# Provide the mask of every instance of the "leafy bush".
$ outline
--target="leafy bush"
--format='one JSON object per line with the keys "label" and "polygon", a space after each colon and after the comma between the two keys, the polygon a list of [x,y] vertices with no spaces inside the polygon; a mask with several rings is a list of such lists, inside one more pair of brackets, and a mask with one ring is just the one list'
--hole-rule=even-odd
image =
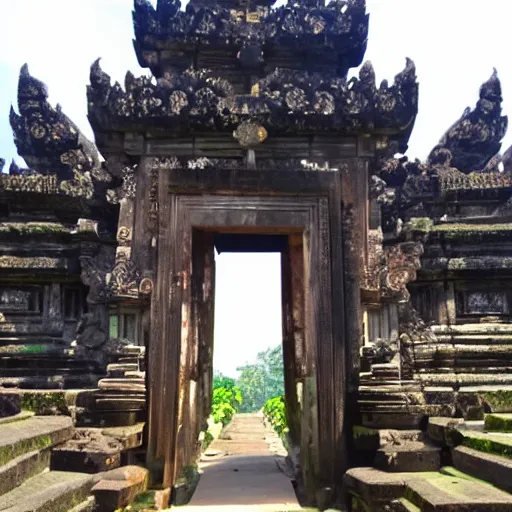
{"label": "leafy bush", "polygon": [[288,428],[286,418],[286,413],[285,396],[277,396],[267,400],[265,404],[263,409],[263,413],[275,430],[280,436],[288,432]]}
{"label": "leafy bush", "polygon": [[216,423],[220,422],[225,426],[230,422],[233,416],[238,410],[242,402],[242,395],[240,389],[235,386],[230,388],[224,387],[218,387],[213,389],[212,410],[212,415]]}

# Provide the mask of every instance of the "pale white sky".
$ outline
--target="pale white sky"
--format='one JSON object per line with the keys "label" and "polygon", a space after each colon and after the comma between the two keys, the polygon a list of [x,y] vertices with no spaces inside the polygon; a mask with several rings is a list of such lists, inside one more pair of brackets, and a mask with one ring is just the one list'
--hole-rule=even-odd
{"label": "pale white sky", "polygon": [[[424,158],[449,126],[460,116],[467,105],[473,107],[478,97],[478,87],[491,75],[493,66],[497,68],[502,81],[505,113],[512,114],[512,66],[510,58],[510,25],[512,1],[506,0],[366,0],[370,16],[370,36],[366,58],[372,60],[379,80],[392,78],[404,68],[406,55],[415,61],[420,85],[419,114],[411,140],[408,156]],[[28,62],[31,73],[49,85],[51,102],[60,102],[66,112],[89,138],[93,137],[87,118],[86,85],[88,81],[90,64],[101,55],[103,69],[122,84],[127,69],[137,75],[147,73],[138,66],[132,45],[133,34],[131,12],[134,0],[0,0],[0,18],[3,22],[0,36],[0,155],[8,160],[16,154],[8,121],[9,107],[15,102],[18,73],[23,63]],[[228,373],[261,350],[280,341],[279,264],[277,255],[271,265],[272,256],[223,255],[218,260],[219,297],[217,303],[218,316],[216,330],[216,362],[222,361],[221,370]],[[504,146],[512,145],[512,129],[505,138]]]}

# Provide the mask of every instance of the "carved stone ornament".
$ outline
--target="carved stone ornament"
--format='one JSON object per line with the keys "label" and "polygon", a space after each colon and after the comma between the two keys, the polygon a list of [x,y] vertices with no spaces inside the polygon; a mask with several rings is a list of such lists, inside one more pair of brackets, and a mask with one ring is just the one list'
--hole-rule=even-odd
{"label": "carved stone ornament", "polygon": [[82,246],[82,254],[79,258],[81,266],[81,278],[83,283],[90,288],[87,301],[92,304],[105,301],[108,296],[106,278],[107,274],[112,270],[115,260],[115,247],[97,244],[84,244]]}
{"label": "carved stone ornament", "polygon": [[131,259],[128,253],[122,251],[117,253],[115,265],[111,273],[108,283],[108,288],[111,295],[117,297],[128,297],[137,298],[139,293],[139,287],[140,273],[138,267]]}
{"label": "carved stone ornament", "polygon": [[451,165],[461,171],[467,173],[484,169],[501,149],[501,141],[505,135],[508,124],[507,116],[501,116],[502,110],[502,87],[495,69],[490,79],[480,87],[480,97],[474,110],[467,108],[460,119],[449,128],[439,143],[432,151],[429,157],[429,163],[434,164],[438,163],[438,155],[440,151],[445,150],[449,151],[451,158]]}
{"label": "carved stone ornament", "polygon": [[118,230],[117,235],[117,241],[121,244],[127,244],[131,239],[131,230],[125,226],[121,226]]}
{"label": "carved stone ornament", "polygon": [[132,166],[125,166],[121,172],[122,182],[121,186],[107,191],[107,199],[112,204],[118,204],[123,199],[135,199],[136,193],[136,178],[137,164]]}
{"label": "carved stone ornament", "polygon": [[360,77],[347,81],[345,77],[297,70],[277,69],[254,84],[259,92],[259,96],[239,95],[229,81],[206,69],[196,70],[191,68],[181,73],[170,74],[156,81],[147,77],[136,78],[128,73],[124,91],[118,83],[111,85],[110,77],[102,71],[97,61],[91,68],[91,84],[88,88],[89,117],[94,128],[100,130],[121,129],[125,126],[143,131],[157,127],[183,130],[198,129],[210,131],[234,131],[242,122],[254,122],[268,130],[300,132],[318,130],[347,134],[358,134],[362,131],[390,130],[405,144],[417,114],[418,102],[418,87],[414,63],[408,59],[404,70],[396,76],[393,84],[383,83],[377,88],[371,62],[360,71]]}
{"label": "carved stone ornament", "polygon": [[418,271],[421,267],[420,257],[423,253],[423,245],[418,242],[403,242],[385,249],[386,266],[382,274],[383,295],[397,298],[401,302],[405,302],[409,300],[410,295],[407,289],[407,284],[415,280]]}
{"label": "carved stone ornament", "polygon": [[[320,51],[327,48],[334,53],[345,57],[339,66],[355,67],[359,65],[364,55],[368,33],[369,17],[366,12],[365,3],[361,0],[347,0],[325,3],[318,0],[290,1],[274,9],[269,8],[276,0],[192,0],[185,9],[181,9],[179,0],[159,0],[155,8],[149,0],[136,0],[134,9],[135,47],[140,65],[153,67],[158,61],[158,49],[198,45],[218,47],[224,45],[241,47],[248,44],[287,51],[296,47],[297,41],[301,41],[305,48],[323,61],[327,57]],[[261,57],[256,53],[249,61],[258,63]]]}
{"label": "carved stone ornament", "polygon": [[30,168],[42,174],[56,173],[60,180],[79,180],[78,175],[85,173],[92,173],[97,179],[110,181],[110,177],[102,169],[98,152],[94,144],[84,137],[78,128],[62,111],[59,104],[55,109],[48,103],[48,91],[45,84],[30,75],[27,65],[23,65],[20,72],[18,88],[18,99],[19,115],[11,108],[10,121],[14,134],[14,139],[19,153],[25,160]]}
{"label": "carved stone ornament", "polygon": [[265,141],[268,136],[268,134],[265,128],[255,123],[248,122],[244,122],[235,130],[233,134],[235,139],[237,139],[240,145],[245,148],[251,148],[256,146],[260,144]]}
{"label": "carved stone ornament", "polygon": [[367,259],[365,267],[363,270],[363,277],[361,286],[366,292],[376,296],[380,295],[381,279],[381,274],[385,261],[383,246],[383,234],[381,228],[373,230],[369,230],[368,235],[368,246]]}
{"label": "carved stone ornament", "polygon": [[153,290],[153,281],[149,278],[143,278],[140,283],[139,287],[139,291],[141,295],[143,295],[147,296],[152,294]]}

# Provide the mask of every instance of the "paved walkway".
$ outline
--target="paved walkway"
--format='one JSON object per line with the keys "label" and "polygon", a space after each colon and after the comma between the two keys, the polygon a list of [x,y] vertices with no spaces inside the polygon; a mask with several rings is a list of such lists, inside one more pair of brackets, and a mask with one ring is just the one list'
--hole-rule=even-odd
{"label": "paved walkway", "polygon": [[184,512],[255,511],[274,512],[297,511],[301,510],[290,481],[284,473],[279,470],[274,453],[271,453],[269,443],[273,437],[265,428],[261,417],[256,414],[237,414],[223,432],[222,439],[215,440],[201,459],[200,467],[204,472],[191,502],[183,508]]}

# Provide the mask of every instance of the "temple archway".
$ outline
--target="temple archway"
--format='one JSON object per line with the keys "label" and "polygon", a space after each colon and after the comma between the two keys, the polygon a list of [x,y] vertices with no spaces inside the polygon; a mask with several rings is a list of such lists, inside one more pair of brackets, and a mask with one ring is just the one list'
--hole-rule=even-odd
{"label": "temple archway", "polygon": [[326,187],[320,183],[295,183],[294,188],[302,191],[292,195],[289,185],[266,192],[258,191],[250,181],[251,173],[244,172],[244,184],[221,172],[218,178],[228,178],[232,194],[227,193],[227,179],[218,192],[205,195],[193,194],[198,182],[178,176],[178,171],[160,174],[159,189],[167,193],[166,201],[160,201],[159,243],[156,284],[152,302],[149,360],[149,447],[150,467],[161,467],[163,484],[171,487],[182,469],[197,458],[198,438],[210,409],[212,374],[214,292],[214,247],[216,243],[233,250],[237,244],[254,244],[257,250],[273,249],[281,253],[282,269],[283,344],[285,368],[285,386],[291,438],[300,451],[301,477],[310,497],[323,488],[333,488],[337,474],[342,474],[345,463],[345,451],[343,435],[345,402],[344,303],[341,217],[331,205],[338,204],[335,185],[339,176],[334,172]]}

